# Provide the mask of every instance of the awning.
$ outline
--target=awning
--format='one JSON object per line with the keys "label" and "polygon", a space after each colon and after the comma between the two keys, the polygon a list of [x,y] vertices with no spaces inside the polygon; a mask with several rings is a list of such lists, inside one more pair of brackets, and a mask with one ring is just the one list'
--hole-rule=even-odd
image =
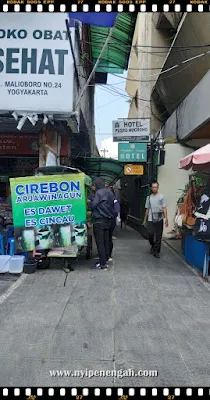
{"label": "awning", "polygon": [[106,184],[109,185],[116,183],[119,179],[123,177],[124,173],[124,164],[123,164],[116,160],[109,158],[97,157],[99,158],[95,157],[85,158],[79,157],[74,160],[74,162],[75,166],[81,169],[88,175],[93,179],[100,177],[104,179]]}
{"label": "awning", "polygon": [[[133,13],[123,13],[118,14],[116,26],[108,44],[104,52],[101,60],[95,72],[118,73],[123,73],[123,71],[127,69],[132,41],[136,20],[137,14]],[[91,46],[93,63],[95,63],[99,56],[106,39],[109,33],[109,28],[98,27],[96,26],[91,26]]]}
{"label": "awning", "polygon": [[81,172],[79,169],[65,166],[63,165],[59,166],[50,166],[38,167],[36,170],[36,174],[51,175],[59,175],[68,174],[79,173]]}
{"label": "awning", "polygon": [[188,170],[192,168],[195,171],[204,171],[209,170],[210,172],[210,144],[207,145],[195,151],[189,155],[180,160],[180,169],[183,169]]}

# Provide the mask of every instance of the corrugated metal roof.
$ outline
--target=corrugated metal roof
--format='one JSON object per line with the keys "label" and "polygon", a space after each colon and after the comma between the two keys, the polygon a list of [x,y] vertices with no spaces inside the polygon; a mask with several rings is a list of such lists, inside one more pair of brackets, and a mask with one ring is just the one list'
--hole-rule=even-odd
{"label": "corrugated metal roof", "polygon": [[[136,20],[137,14],[133,13],[125,13],[123,12],[118,15],[115,28],[108,44],[104,52],[101,60],[95,72],[119,73],[123,73],[123,71],[127,69],[132,41]],[[94,64],[99,56],[105,41],[109,33],[109,28],[98,27],[96,26],[91,26],[91,39],[92,57]]]}

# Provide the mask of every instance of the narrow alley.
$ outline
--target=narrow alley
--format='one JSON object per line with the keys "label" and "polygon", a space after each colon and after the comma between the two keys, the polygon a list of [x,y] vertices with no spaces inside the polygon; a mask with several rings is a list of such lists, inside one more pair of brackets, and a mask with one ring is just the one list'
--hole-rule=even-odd
{"label": "narrow alley", "polygon": [[[210,346],[210,286],[177,255],[170,248],[163,244],[161,260],[157,260],[149,254],[148,242],[129,227],[127,231],[117,232],[117,238],[114,242],[114,261],[107,271],[91,271],[92,261],[81,259],[75,267],[75,271],[69,274],[64,287],[65,273],[61,268],[53,268],[30,275],[22,275],[20,283],[16,282],[17,288],[7,296],[1,301],[0,314],[0,335],[1,347],[0,362],[3,367],[0,370],[0,384],[4,386],[84,386],[115,386],[119,387],[128,386],[207,386],[209,381],[208,373],[210,362],[210,356],[207,350]],[[49,371],[76,370],[127,370],[131,368],[137,370],[158,371],[158,377],[87,377],[52,377]]]}

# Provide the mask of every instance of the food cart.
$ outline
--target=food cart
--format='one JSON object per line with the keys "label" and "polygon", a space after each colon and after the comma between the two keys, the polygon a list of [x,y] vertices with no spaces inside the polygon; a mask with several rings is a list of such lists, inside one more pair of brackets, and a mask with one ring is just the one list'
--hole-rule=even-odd
{"label": "food cart", "polygon": [[16,251],[21,252],[44,252],[49,259],[54,258],[62,258],[64,261],[64,267],[72,270],[71,265],[72,261],[78,258],[83,248],[86,247],[86,254],[88,259],[91,255],[91,232],[87,225],[87,196],[92,184],[91,178],[86,175],[79,170],[74,168],[61,166],[49,167],[38,168],[34,177],[10,178],[13,217],[16,247]]}

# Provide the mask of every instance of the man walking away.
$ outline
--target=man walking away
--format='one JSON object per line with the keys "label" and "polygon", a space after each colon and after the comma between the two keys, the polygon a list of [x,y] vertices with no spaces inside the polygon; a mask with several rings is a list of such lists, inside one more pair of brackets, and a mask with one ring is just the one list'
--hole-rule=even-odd
{"label": "man walking away", "polygon": [[148,222],[149,240],[151,247],[151,252],[156,258],[160,258],[161,243],[163,230],[163,223],[165,217],[165,226],[168,227],[167,205],[163,194],[159,193],[159,185],[157,182],[153,182],[151,186],[152,194],[147,197],[145,206],[146,210],[143,225],[146,226],[146,222],[148,217]]}
{"label": "man walking away", "polygon": [[124,195],[123,195],[121,200],[120,207],[120,213],[121,225],[121,229],[123,229],[123,225],[125,228],[126,229],[128,217],[128,215],[130,211],[130,207],[128,202]]}
{"label": "man walking away", "polygon": [[93,230],[98,251],[99,259],[99,264],[94,265],[93,269],[100,270],[107,270],[107,262],[109,258],[109,234],[111,222],[114,216],[114,197],[110,190],[106,189],[104,180],[100,178],[97,178],[94,183],[95,191],[95,195],[91,202],[91,203]]}
{"label": "man walking away", "polygon": [[114,216],[111,220],[110,228],[109,233],[109,261],[112,261],[113,241],[113,236],[116,225],[116,219],[120,212],[120,205],[118,200],[115,196],[114,188],[112,187],[110,187],[111,192],[113,193],[114,199]]}

